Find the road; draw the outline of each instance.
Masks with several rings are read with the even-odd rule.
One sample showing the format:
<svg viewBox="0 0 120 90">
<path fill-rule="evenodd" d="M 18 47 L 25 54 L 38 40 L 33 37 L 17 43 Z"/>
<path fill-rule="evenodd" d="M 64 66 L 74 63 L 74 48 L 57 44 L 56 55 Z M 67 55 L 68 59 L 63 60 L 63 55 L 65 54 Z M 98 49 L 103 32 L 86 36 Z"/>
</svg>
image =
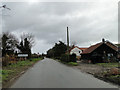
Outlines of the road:
<svg viewBox="0 0 120 90">
<path fill-rule="evenodd" d="M 80 70 L 71 68 L 56 61 L 51 59 L 45 58 L 44 60 L 40 61 L 37 63 L 24 74 L 17 80 L 16 81 L 11 87 L 12 88 L 117 88 L 117 86 L 115 86 L 109 83 L 107 83 L 98 79 L 93 77 L 92 75 L 80 72 Z"/>
</svg>

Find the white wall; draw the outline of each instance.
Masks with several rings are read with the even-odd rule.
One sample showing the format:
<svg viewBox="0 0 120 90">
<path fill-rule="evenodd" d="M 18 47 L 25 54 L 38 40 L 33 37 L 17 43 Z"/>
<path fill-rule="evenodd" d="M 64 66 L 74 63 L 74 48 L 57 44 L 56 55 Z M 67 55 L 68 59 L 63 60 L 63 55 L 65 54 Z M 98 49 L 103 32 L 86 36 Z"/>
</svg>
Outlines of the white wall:
<svg viewBox="0 0 120 90">
<path fill-rule="evenodd" d="M 70 54 L 74 54 L 73 53 L 77 55 L 75 56 L 82 56 L 80 55 L 82 52 L 82 50 L 81 50 L 76 47 L 74 48 L 70 51 Z M 80 52 L 80 53 L 79 54 L 79 52 Z"/>
</svg>

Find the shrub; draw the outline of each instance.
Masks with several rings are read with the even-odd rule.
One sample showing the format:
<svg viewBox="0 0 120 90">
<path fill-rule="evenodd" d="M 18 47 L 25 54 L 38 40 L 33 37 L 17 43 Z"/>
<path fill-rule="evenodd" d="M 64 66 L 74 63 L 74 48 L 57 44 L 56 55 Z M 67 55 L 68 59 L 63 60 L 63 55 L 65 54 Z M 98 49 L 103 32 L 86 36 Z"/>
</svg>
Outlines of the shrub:
<svg viewBox="0 0 120 90">
<path fill-rule="evenodd" d="M 67 54 L 62 54 L 61 57 L 61 61 L 64 62 L 69 62 L 70 60 L 69 59 L 69 55 Z"/>
<path fill-rule="evenodd" d="M 76 54 L 72 54 L 71 56 L 70 54 L 70 62 L 76 62 Z"/>
</svg>

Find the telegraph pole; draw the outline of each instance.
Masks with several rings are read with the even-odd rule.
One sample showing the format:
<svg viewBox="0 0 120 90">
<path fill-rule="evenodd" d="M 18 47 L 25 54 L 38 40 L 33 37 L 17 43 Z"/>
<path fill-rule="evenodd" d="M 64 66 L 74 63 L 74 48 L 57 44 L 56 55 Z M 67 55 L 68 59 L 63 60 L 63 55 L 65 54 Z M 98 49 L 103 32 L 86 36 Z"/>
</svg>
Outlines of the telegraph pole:
<svg viewBox="0 0 120 90">
<path fill-rule="evenodd" d="M 69 35 L 68 26 L 67 29 L 67 51 L 69 54 Z"/>
</svg>

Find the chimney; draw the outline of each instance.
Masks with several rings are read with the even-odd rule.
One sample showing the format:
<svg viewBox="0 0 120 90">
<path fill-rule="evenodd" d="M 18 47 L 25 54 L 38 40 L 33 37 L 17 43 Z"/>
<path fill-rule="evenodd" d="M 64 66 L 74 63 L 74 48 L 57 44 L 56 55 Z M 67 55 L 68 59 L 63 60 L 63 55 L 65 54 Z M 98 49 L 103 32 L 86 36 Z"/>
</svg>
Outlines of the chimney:
<svg viewBox="0 0 120 90">
<path fill-rule="evenodd" d="M 104 37 L 102 40 L 103 44 L 105 41 Z"/>
</svg>

